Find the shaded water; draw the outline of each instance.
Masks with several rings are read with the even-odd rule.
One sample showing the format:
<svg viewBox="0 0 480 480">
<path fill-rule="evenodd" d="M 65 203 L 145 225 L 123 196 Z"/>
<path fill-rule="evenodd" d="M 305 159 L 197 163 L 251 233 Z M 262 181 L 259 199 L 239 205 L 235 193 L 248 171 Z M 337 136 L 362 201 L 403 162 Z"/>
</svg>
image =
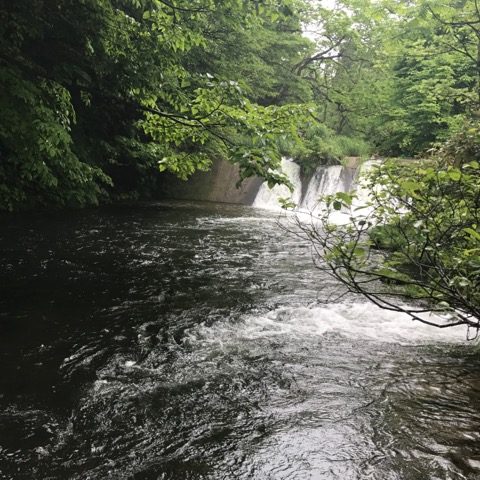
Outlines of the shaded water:
<svg viewBox="0 0 480 480">
<path fill-rule="evenodd" d="M 381 480 L 480 479 L 480 362 L 463 343 L 465 331 L 440 331 L 417 325 L 399 315 L 380 311 L 355 299 L 336 300 L 337 286 L 312 267 L 308 245 L 286 236 L 270 213 L 242 207 L 208 204 L 162 204 L 131 208 L 114 208 L 57 215 L 37 215 L 0 222 L 0 323 L 1 327 L 0 428 L 0 479 L 376 479 Z"/>
</svg>

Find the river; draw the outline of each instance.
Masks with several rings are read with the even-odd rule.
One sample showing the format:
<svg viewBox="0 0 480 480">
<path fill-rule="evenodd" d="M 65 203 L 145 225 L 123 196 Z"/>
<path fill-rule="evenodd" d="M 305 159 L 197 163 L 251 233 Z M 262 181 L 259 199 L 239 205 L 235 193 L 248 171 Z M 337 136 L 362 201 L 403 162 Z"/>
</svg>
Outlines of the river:
<svg viewBox="0 0 480 480">
<path fill-rule="evenodd" d="M 438 330 L 412 322 L 398 313 L 384 312 L 358 298 L 340 297 L 339 285 L 313 267 L 308 244 L 286 234 L 277 224 L 276 214 L 247 207 L 216 204 L 169 202 L 128 207 L 113 207 L 76 212 L 8 217 L 0 220 L 0 320 L 1 332 L 0 421 L 0 479 L 78 480 L 123 479 L 146 480 L 294 479 L 453 480 L 480 478 L 480 357 L 474 355 L 462 329 Z"/>
</svg>

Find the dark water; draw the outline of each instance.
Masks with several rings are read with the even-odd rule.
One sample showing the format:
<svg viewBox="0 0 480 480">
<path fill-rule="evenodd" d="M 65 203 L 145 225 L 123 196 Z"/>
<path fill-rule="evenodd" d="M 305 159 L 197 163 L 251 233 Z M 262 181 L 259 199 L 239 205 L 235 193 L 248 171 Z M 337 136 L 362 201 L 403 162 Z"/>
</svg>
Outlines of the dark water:
<svg viewBox="0 0 480 480">
<path fill-rule="evenodd" d="M 376 479 L 381 480 L 480 479 L 480 361 L 463 341 L 465 331 L 437 331 L 413 323 L 397 314 L 385 313 L 357 300 L 335 300 L 337 286 L 312 268 L 308 246 L 279 229 L 272 214 L 245 208 L 219 205 L 167 204 L 5 219 L 0 222 L 0 345 L 0 479 L 299 479 Z"/>
</svg>

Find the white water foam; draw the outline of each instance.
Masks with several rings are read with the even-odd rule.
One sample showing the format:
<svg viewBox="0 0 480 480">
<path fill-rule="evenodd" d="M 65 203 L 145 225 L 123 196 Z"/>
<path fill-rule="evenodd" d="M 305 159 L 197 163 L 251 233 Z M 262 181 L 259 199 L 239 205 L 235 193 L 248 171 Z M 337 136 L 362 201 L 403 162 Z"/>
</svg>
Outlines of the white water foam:
<svg viewBox="0 0 480 480">
<path fill-rule="evenodd" d="M 326 210 L 326 205 L 320 200 L 324 195 L 331 195 L 340 192 L 355 192 L 355 196 L 353 200 L 351 208 L 347 209 L 343 208 L 339 211 L 329 211 L 328 222 L 338 225 L 345 225 L 351 223 L 353 217 L 358 220 L 366 218 L 371 214 L 373 210 L 369 205 L 371 201 L 371 192 L 365 185 L 364 179 L 366 174 L 372 170 L 378 161 L 373 160 L 365 162 L 358 167 L 353 179 L 352 171 L 345 167 L 340 166 L 318 167 L 308 186 L 306 193 L 303 200 L 296 213 L 299 220 L 303 223 L 316 223 L 319 218 L 322 217 Z"/>
<path fill-rule="evenodd" d="M 328 333 L 337 333 L 344 337 L 355 340 L 359 339 L 407 345 L 446 343 L 463 343 L 466 339 L 466 328 L 461 326 L 440 329 L 413 320 L 406 314 L 384 310 L 370 303 L 359 302 L 355 303 L 339 303 L 322 306 L 296 307 L 285 307 L 273 310 L 263 315 L 248 315 L 236 322 L 229 321 L 221 322 L 209 327 L 201 326 L 192 329 L 187 336 L 187 342 L 214 343 L 225 345 L 278 337 L 301 340 L 309 338 L 321 337 Z M 425 315 L 425 319 L 441 323 L 446 320 L 434 315 Z"/>
</svg>

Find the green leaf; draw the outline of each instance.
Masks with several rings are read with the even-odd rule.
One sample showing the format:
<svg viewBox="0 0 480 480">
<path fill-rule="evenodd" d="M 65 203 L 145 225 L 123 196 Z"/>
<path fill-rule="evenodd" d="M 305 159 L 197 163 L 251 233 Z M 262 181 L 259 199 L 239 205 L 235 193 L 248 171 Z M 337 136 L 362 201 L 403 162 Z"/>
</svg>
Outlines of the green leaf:
<svg viewBox="0 0 480 480">
<path fill-rule="evenodd" d="M 364 248 L 358 247 L 356 248 L 355 248 L 354 252 L 353 252 L 355 256 L 360 257 L 364 257 L 366 254 L 366 250 Z"/>
<path fill-rule="evenodd" d="M 353 199 L 353 195 L 345 192 L 337 192 L 336 197 L 340 200 L 346 205 L 349 206 L 352 204 Z"/>
<path fill-rule="evenodd" d="M 458 170 L 449 170 L 448 173 L 449 178 L 455 181 L 459 181 L 462 175 L 460 171 Z"/>
<path fill-rule="evenodd" d="M 477 239 L 475 240 L 480 240 L 480 233 L 475 230 L 472 228 L 464 228 L 464 231 L 470 235 L 471 237 Z"/>
</svg>

